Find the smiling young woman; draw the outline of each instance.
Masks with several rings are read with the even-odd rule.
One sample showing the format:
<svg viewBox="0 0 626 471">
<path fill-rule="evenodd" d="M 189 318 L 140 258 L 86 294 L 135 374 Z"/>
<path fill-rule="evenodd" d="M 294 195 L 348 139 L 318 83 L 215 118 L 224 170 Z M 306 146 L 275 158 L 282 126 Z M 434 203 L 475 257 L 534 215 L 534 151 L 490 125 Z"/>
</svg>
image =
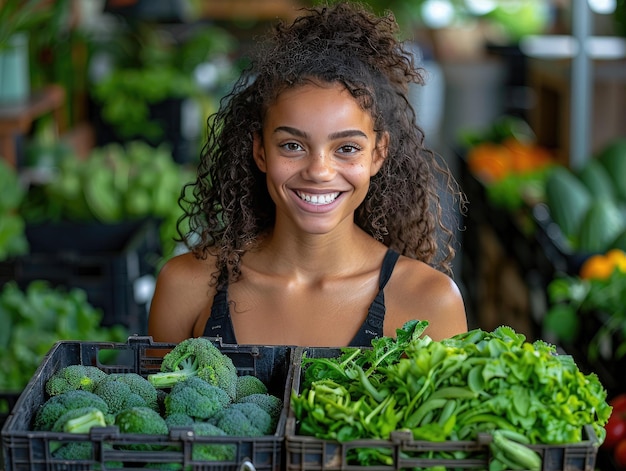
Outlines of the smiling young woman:
<svg viewBox="0 0 626 471">
<path fill-rule="evenodd" d="M 406 96 L 409 82 L 423 83 L 420 73 L 396 38 L 397 26 L 392 16 L 378 18 L 357 3 L 344 2 L 310 9 L 290 25 L 279 24 L 215 115 L 209 119 L 209 138 L 203 152 L 196 179 L 180 201 L 187 211 L 185 224 L 191 232 L 179 234 L 190 250 L 168 261 L 159 275 L 149 317 L 149 333 L 156 340 L 176 343 L 193 336 L 221 336 L 226 343 L 319 346 L 370 345 L 372 339 L 381 335 L 394 336 L 396 329 L 412 319 L 428 320 L 427 334 L 436 340 L 467 330 L 463 300 L 448 268 L 454 253 L 453 231 L 446 227 L 439 196 L 444 190 L 452 193 L 462 205 L 464 200 L 448 171 L 423 144 L 424 137 Z"/>
</svg>

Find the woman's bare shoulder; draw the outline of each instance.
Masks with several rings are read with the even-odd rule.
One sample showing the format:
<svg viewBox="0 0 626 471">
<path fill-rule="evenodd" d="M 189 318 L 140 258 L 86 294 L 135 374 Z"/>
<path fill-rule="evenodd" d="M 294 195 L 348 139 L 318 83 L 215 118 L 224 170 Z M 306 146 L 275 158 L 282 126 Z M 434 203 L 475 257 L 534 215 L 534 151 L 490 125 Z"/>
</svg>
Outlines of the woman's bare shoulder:
<svg viewBox="0 0 626 471">
<path fill-rule="evenodd" d="M 210 307 L 215 289 L 211 281 L 215 267 L 212 259 L 200 259 L 191 253 L 184 253 L 168 260 L 160 270 L 150 308 L 149 321 L 149 333 L 154 339 L 159 341 L 176 342 L 193 336 L 194 328 L 200 318 Z"/>
<path fill-rule="evenodd" d="M 385 323 L 385 335 L 395 335 L 395 330 L 403 325 L 407 321 L 416 319 L 429 321 L 429 325 L 425 333 L 435 340 L 446 338 L 461 332 L 467 331 L 467 318 L 463 299 L 460 289 L 451 277 L 422 262 L 401 256 L 385 291 L 385 303 L 387 307 L 387 315 Z"/>
</svg>

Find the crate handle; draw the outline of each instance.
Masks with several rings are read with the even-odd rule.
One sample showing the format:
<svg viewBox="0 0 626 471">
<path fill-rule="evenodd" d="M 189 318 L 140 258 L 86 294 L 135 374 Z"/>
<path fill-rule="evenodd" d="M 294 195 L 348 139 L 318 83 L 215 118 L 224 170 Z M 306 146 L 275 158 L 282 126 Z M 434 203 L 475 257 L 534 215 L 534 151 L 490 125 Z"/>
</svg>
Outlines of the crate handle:
<svg viewBox="0 0 626 471">
<path fill-rule="evenodd" d="M 254 465 L 250 459 L 246 458 L 244 458 L 239 468 L 239 471 L 256 471 L 256 469 Z"/>
</svg>

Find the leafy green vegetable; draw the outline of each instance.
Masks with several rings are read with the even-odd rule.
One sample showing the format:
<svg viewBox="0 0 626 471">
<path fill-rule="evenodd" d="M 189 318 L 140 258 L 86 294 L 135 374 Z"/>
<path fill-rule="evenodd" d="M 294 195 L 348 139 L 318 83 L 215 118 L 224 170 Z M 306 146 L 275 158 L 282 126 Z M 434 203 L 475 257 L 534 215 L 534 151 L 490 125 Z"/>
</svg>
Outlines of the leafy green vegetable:
<svg viewBox="0 0 626 471">
<path fill-rule="evenodd" d="M 24 233 L 25 221 L 17 211 L 23 200 L 26 193 L 26 191 L 19 179 L 18 172 L 0 157 L 0 188 L 2 188 L 2 192 L 0 192 L 0 261 L 16 255 L 22 255 L 28 252 L 28 243 Z"/>
<path fill-rule="evenodd" d="M 606 392 L 595 374 L 584 375 L 569 355 L 557 355 L 555 347 L 543 341 L 527 342 L 524 337 L 505 325 L 490 332 L 477 329 L 440 341 L 434 341 L 422 333 L 428 324 L 424 321 L 411 323 L 398 331 L 397 340 L 382 338 L 372 342 L 372 349 L 344 348 L 338 358 L 307 358 L 303 359 L 304 379 L 301 392 L 292 394 L 292 403 L 301 434 L 342 441 L 370 438 L 389 439 L 392 431 L 409 430 L 415 439 L 435 441 L 454 440 L 475 440 L 479 433 L 500 431 L 523 432 L 529 444 L 557 444 L 581 442 L 584 425 L 591 425 L 601 442 L 604 437 L 604 426 L 612 410 L 606 401 Z M 388 452 L 371 450 L 370 453 L 353 453 L 350 458 L 366 465 L 389 462 Z"/>
<path fill-rule="evenodd" d="M 607 355 L 613 359 L 623 358 L 626 353 L 626 272 L 619 270 L 614 270 L 610 276 L 604 279 L 598 278 L 584 279 L 577 276 L 561 275 L 554 278 L 548 286 L 548 295 L 550 306 L 544 318 L 544 326 L 547 331 L 555 335 L 558 340 L 571 344 L 576 341 L 581 332 L 581 325 L 585 317 L 589 318 L 593 316 L 598 320 L 597 329 L 592 335 L 587 351 L 589 360 L 594 361 L 599 358 L 603 345 L 613 345 L 612 351 Z"/>
<path fill-rule="evenodd" d="M 85 291 L 77 288 L 67 290 L 60 287 L 54 288 L 46 281 L 39 280 L 31 283 L 23 290 L 14 282 L 6 283 L 0 290 L 0 346 L 0 391 L 21 391 L 26 385 L 50 348 L 59 340 L 100 341 L 125 341 L 128 336 L 127 328 L 121 326 L 101 327 L 102 312 L 89 304 Z"/>
</svg>

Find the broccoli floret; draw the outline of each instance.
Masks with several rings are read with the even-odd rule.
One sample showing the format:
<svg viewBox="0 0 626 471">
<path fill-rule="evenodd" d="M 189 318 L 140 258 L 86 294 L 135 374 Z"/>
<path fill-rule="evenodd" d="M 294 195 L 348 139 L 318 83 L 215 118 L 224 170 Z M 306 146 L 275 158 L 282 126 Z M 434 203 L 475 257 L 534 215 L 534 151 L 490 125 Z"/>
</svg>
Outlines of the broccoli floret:
<svg viewBox="0 0 626 471">
<path fill-rule="evenodd" d="M 83 390 L 72 390 L 49 398 L 39 407 L 35 415 L 33 427 L 35 430 L 50 431 L 58 419 L 69 410 L 77 409 L 85 407 L 94 407 L 100 410 L 104 414 L 107 421 L 111 423 L 109 406 L 103 399 L 94 393 Z"/>
<path fill-rule="evenodd" d="M 252 394 L 242 398 L 237 402 L 242 403 L 253 403 L 257 405 L 267 412 L 273 420 L 276 425 L 278 421 L 283 408 L 283 401 L 276 396 L 269 394 Z"/>
<path fill-rule="evenodd" d="M 231 461 L 235 459 L 236 455 L 236 446 L 233 444 L 221 444 L 213 443 L 209 444 L 197 442 L 192 445 L 192 459 L 199 461 Z M 207 436 L 214 437 L 227 435 L 223 430 L 212 424 L 207 422 L 197 422 L 190 427 L 197 436 Z"/>
<path fill-rule="evenodd" d="M 165 415 L 168 416 L 172 414 L 180 413 L 185 414 L 197 420 L 199 419 L 204 420 L 209 418 L 217 412 L 227 406 L 231 402 L 231 398 L 226 391 L 196 376 L 191 376 L 185 380 L 174 385 L 167 397 L 165 399 Z"/>
<path fill-rule="evenodd" d="M 102 398 L 108 404 L 110 412 L 115 415 L 123 410 L 136 406 L 148 407 L 156 411 L 159 410 L 157 390 L 141 375 L 134 373 L 117 373 L 115 374 L 110 374 L 104 379 L 99 382 L 93 392 Z"/>
<path fill-rule="evenodd" d="M 236 392 L 236 401 L 246 396 L 253 394 L 262 394 L 268 392 L 267 386 L 258 378 L 252 375 L 243 375 L 237 377 Z"/>
<path fill-rule="evenodd" d="M 104 414 L 97 407 L 84 407 L 80 408 L 69 410 L 59 417 L 53 426 L 51 432 L 60 432 L 84 434 L 89 432 L 91 428 L 96 426 L 103 427 L 107 425 Z"/>
<path fill-rule="evenodd" d="M 228 407 L 219 411 L 209 419 L 209 422 L 221 429 L 229 436 L 250 437 L 259 437 L 265 435 L 262 431 L 254 425 L 254 423 L 248 418 L 244 412 L 231 406 Z"/>
<path fill-rule="evenodd" d="M 45 388 L 48 395 L 53 396 L 72 390 L 81 390 L 92 391 L 97 383 L 108 374 L 97 367 L 88 365 L 79 365 L 77 364 L 64 367 L 56 371 L 46 382 Z"/>
<path fill-rule="evenodd" d="M 224 354 L 207 338 L 200 337 L 198 338 L 189 338 L 179 343 L 169 352 L 163 358 L 161 366 L 161 372 L 148 375 L 148 380 L 157 388 L 172 388 L 176 383 L 193 376 L 198 376 L 206 381 L 227 391 L 234 401 L 236 397 L 237 370 L 229 356 Z"/>
<path fill-rule="evenodd" d="M 163 435 L 168 433 L 168 428 L 164 418 L 156 411 L 148 407 L 141 406 L 130 408 L 122 411 L 116 415 L 115 423 L 119 428 L 122 433 L 146 434 L 153 435 Z"/>
<path fill-rule="evenodd" d="M 70 460 L 87 460 L 94 461 L 94 447 L 92 441 L 72 441 L 63 444 L 60 448 L 53 452 L 53 457 L 57 459 Z M 106 464 L 107 468 L 123 468 L 123 462 L 113 462 L 107 461 Z M 106 443 L 103 444 L 103 448 L 112 450 L 113 448 L 111 444 Z"/>
<path fill-rule="evenodd" d="M 186 414 L 182 413 L 174 413 L 165 417 L 165 420 L 169 428 L 176 427 L 187 427 L 194 424 L 195 422 L 194 418 Z"/>
<path fill-rule="evenodd" d="M 82 460 L 93 460 L 93 444 L 89 441 L 73 441 L 64 444 L 53 453 L 54 457 L 59 459 Z"/>
<path fill-rule="evenodd" d="M 271 416 L 263 409 L 259 405 L 249 402 L 243 402 L 239 403 L 235 403 L 231 404 L 230 408 L 241 411 L 254 426 L 264 435 L 272 434 L 274 432 L 275 424 Z"/>
<path fill-rule="evenodd" d="M 156 435 L 166 435 L 169 430 L 164 418 L 156 410 L 143 406 L 132 407 L 122 411 L 117 414 L 115 420 L 115 425 L 117 425 L 122 433 Z M 125 449 L 143 451 L 160 450 L 166 448 L 165 445 L 140 443 L 138 444 L 126 444 L 121 447 Z"/>
</svg>

